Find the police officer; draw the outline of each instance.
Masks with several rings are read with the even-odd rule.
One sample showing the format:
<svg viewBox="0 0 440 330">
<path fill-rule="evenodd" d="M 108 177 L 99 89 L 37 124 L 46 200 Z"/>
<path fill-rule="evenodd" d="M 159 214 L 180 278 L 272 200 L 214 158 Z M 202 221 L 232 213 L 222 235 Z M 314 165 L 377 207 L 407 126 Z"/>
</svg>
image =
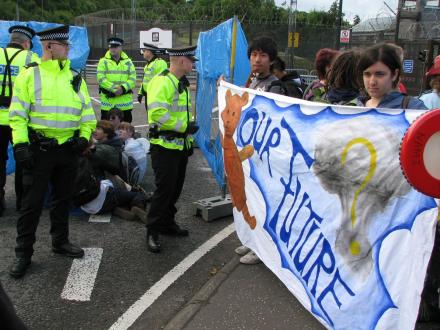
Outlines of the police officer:
<svg viewBox="0 0 440 330">
<path fill-rule="evenodd" d="M 108 39 L 108 44 L 109 48 L 104 57 L 100 59 L 97 68 L 97 79 L 100 91 L 101 109 L 101 119 L 109 120 L 109 110 L 113 108 L 117 108 L 123 111 L 124 115 L 123 121 L 131 123 L 132 119 L 133 99 L 132 94 L 136 84 L 136 74 L 135 67 L 131 60 L 126 53 L 122 51 L 123 40 L 119 38 L 113 37 Z"/>
<path fill-rule="evenodd" d="M 144 95 L 147 100 L 147 88 L 148 84 L 154 76 L 162 72 L 168 68 L 166 61 L 161 58 L 157 57 L 157 55 L 162 53 L 162 50 L 155 46 L 147 43 L 143 43 L 144 47 L 142 50 L 143 56 L 147 61 L 147 65 L 144 68 L 144 73 L 143 80 L 141 86 L 139 90 L 137 100 L 138 98 L 139 103 L 142 103 L 142 99 Z M 145 101 L 145 105 L 147 105 L 147 101 Z"/>
<path fill-rule="evenodd" d="M 156 189 L 153 195 L 148 216 L 146 237 L 148 250 L 155 253 L 160 252 L 161 248 L 159 240 L 159 234 L 164 234 L 176 236 L 188 236 L 188 231 L 179 227 L 175 221 L 175 215 L 177 211 L 175 205 L 181 193 L 184 181 L 188 157 L 192 152 L 193 135 L 199 127 L 192 121 L 191 96 L 189 89 L 189 83 L 185 75 L 192 71 L 195 58 L 195 46 L 184 48 L 167 50 L 170 57 L 170 69 L 166 70 L 152 78 L 147 87 L 148 103 L 148 120 L 151 126 L 150 133 L 150 150 L 155 179 Z"/>
<path fill-rule="evenodd" d="M 9 27 L 10 41 L 6 48 L 0 49 L 0 141 L 0 217 L 3 213 L 5 208 L 4 194 L 5 194 L 4 188 L 6 183 L 6 166 L 8 158 L 8 146 L 12 139 L 11 130 L 9 126 L 9 106 L 11 102 L 12 94 L 12 86 L 19 72 L 32 62 L 39 62 L 38 56 L 30 50 L 32 47 L 32 39 L 35 35 L 35 31 L 27 26 L 17 25 Z M 17 168 L 15 185 L 17 200 L 17 207 L 19 209 L 21 192 L 21 177 L 20 172 Z"/>
<path fill-rule="evenodd" d="M 69 242 L 68 215 L 77 167 L 78 155 L 86 149 L 92 132 L 96 126 L 96 120 L 85 81 L 74 71 L 70 69 L 70 62 L 67 58 L 69 49 L 69 26 L 61 26 L 37 33 L 42 43 L 43 51 L 42 62 L 21 72 L 15 81 L 9 119 L 13 137 L 15 156 L 16 161 L 23 167 L 23 196 L 21 214 L 17 221 L 16 258 L 10 270 L 10 276 L 17 278 L 23 276 L 31 262 L 36 231 L 41 213 L 46 189 L 50 181 L 52 188 L 50 219 L 51 224 L 52 248 L 53 252 L 75 258 L 82 258 L 85 251 Z"/>
</svg>

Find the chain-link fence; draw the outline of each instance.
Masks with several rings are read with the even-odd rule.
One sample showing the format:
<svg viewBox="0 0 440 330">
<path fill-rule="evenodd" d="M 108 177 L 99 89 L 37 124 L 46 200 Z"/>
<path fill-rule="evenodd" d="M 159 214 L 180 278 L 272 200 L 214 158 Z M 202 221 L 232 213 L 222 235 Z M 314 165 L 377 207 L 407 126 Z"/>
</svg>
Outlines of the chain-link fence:
<svg viewBox="0 0 440 330">
<path fill-rule="evenodd" d="M 166 21 L 166 13 L 158 14 L 153 19 L 150 12 L 144 8 L 138 8 L 135 13 L 128 9 L 107 10 L 77 17 L 74 24 L 86 27 L 88 31 L 89 42 L 91 50 L 89 58 L 95 60 L 101 58 L 107 47 L 107 39 L 111 36 L 117 36 L 123 38 L 125 42 L 124 50 L 136 61 L 143 61 L 142 57 L 139 51 L 139 32 L 148 30 L 152 28 L 159 28 L 173 31 L 173 46 L 193 45 L 197 43 L 199 33 L 211 29 L 220 23 L 220 21 L 209 21 L 198 18 L 191 21 Z M 299 46 L 292 49 L 295 56 L 294 67 L 313 71 L 313 63 L 316 52 L 323 47 L 335 47 L 337 30 L 335 26 L 297 25 L 291 29 L 299 33 Z M 251 40 L 259 36 L 270 36 L 277 44 L 281 58 L 288 59 L 288 35 L 289 27 L 287 22 L 263 19 L 258 21 L 241 21 L 247 40 Z"/>
</svg>

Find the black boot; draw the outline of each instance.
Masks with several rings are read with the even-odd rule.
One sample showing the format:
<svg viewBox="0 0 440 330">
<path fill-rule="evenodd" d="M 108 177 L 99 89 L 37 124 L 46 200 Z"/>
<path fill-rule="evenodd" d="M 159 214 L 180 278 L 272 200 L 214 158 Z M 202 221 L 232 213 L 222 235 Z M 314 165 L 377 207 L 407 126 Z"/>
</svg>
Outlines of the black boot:
<svg viewBox="0 0 440 330">
<path fill-rule="evenodd" d="M 84 251 L 82 248 L 78 247 L 73 244 L 69 242 L 59 245 L 53 245 L 52 250 L 55 253 L 64 255 L 68 257 L 75 258 L 82 258 L 84 255 Z"/>
<path fill-rule="evenodd" d="M 158 253 L 161 251 L 161 247 L 159 241 L 159 236 L 157 232 L 151 229 L 148 229 L 147 227 L 146 233 L 146 237 L 147 247 L 149 251 L 154 253 Z"/>
<path fill-rule="evenodd" d="M 29 258 L 23 257 L 19 257 L 17 258 L 16 258 L 9 272 L 10 276 L 14 278 L 21 278 L 26 272 L 31 263 L 31 259 Z"/>
</svg>

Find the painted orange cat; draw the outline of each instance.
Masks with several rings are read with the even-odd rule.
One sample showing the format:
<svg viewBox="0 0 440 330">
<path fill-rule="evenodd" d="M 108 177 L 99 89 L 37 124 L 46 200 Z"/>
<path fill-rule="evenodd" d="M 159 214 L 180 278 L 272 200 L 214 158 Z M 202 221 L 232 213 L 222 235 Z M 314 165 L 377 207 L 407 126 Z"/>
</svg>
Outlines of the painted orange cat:
<svg viewBox="0 0 440 330">
<path fill-rule="evenodd" d="M 222 145 L 224 152 L 224 163 L 228 184 L 232 199 L 233 204 L 239 212 L 241 212 L 245 220 L 253 230 L 256 226 L 256 218 L 250 214 L 246 201 L 244 173 L 241 162 L 251 157 L 254 151 L 253 146 L 249 145 L 245 146 L 241 151 L 238 151 L 233 136 L 239 122 L 242 108 L 248 101 L 248 93 L 244 92 L 242 96 L 237 94 L 233 95 L 229 89 L 226 93 L 226 106 L 221 115 L 224 127 L 224 135 L 221 140 Z"/>
</svg>

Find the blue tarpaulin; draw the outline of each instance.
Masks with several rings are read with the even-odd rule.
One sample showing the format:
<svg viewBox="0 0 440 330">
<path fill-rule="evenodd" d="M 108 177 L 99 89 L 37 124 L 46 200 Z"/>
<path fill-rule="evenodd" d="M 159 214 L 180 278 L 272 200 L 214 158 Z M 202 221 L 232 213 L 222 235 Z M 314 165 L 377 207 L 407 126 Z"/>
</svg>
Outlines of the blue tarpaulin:
<svg viewBox="0 0 440 330">
<path fill-rule="evenodd" d="M 69 35 L 69 42 L 72 44 L 69 53 L 69 58 L 71 61 L 71 67 L 76 70 L 80 70 L 84 68 L 90 51 L 88 41 L 87 28 L 75 26 L 70 26 Z M 9 36 L 8 30 L 10 26 L 17 25 L 25 25 L 33 29 L 37 32 L 51 28 L 61 26 L 61 24 L 42 22 L 36 22 L 32 21 L 30 22 L 10 21 L 0 21 L 0 47 L 5 47 L 9 41 Z M 32 39 L 33 47 L 32 51 L 36 52 L 41 58 L 42 52 L 42 47 L 38 37 L 36 36 Z"/>
<path fill-rule="evenodd" d="M 223 158 L 219 135 L 211 136 L 211 130 L 213 109 L 216 103 L 217 87 L 217 81 L 222 74 L 226 81 L 231 81 L 231 63 L 233 35 L 233 27 L 234 19 L 230 19 L 211 30 L 199 34 L 197 50 L 197 56 L 199 60 L 196 65 L 198 76 L 197 94 L 196 101 L 197 121 L 200 128 L 196 136 L 196 141 L 203 153 L 209 164 L 220 187 L 225 185 Z M 243 31 L 239 22 L 237 22 L 235 50 L 234 80 L 233 83 L 240 86 L 245 84 L 250 72 L 250 64 L 247 55 L 247 42 Z M 217 128 L 213 130 L 217 133 Z"/>
</svg>

